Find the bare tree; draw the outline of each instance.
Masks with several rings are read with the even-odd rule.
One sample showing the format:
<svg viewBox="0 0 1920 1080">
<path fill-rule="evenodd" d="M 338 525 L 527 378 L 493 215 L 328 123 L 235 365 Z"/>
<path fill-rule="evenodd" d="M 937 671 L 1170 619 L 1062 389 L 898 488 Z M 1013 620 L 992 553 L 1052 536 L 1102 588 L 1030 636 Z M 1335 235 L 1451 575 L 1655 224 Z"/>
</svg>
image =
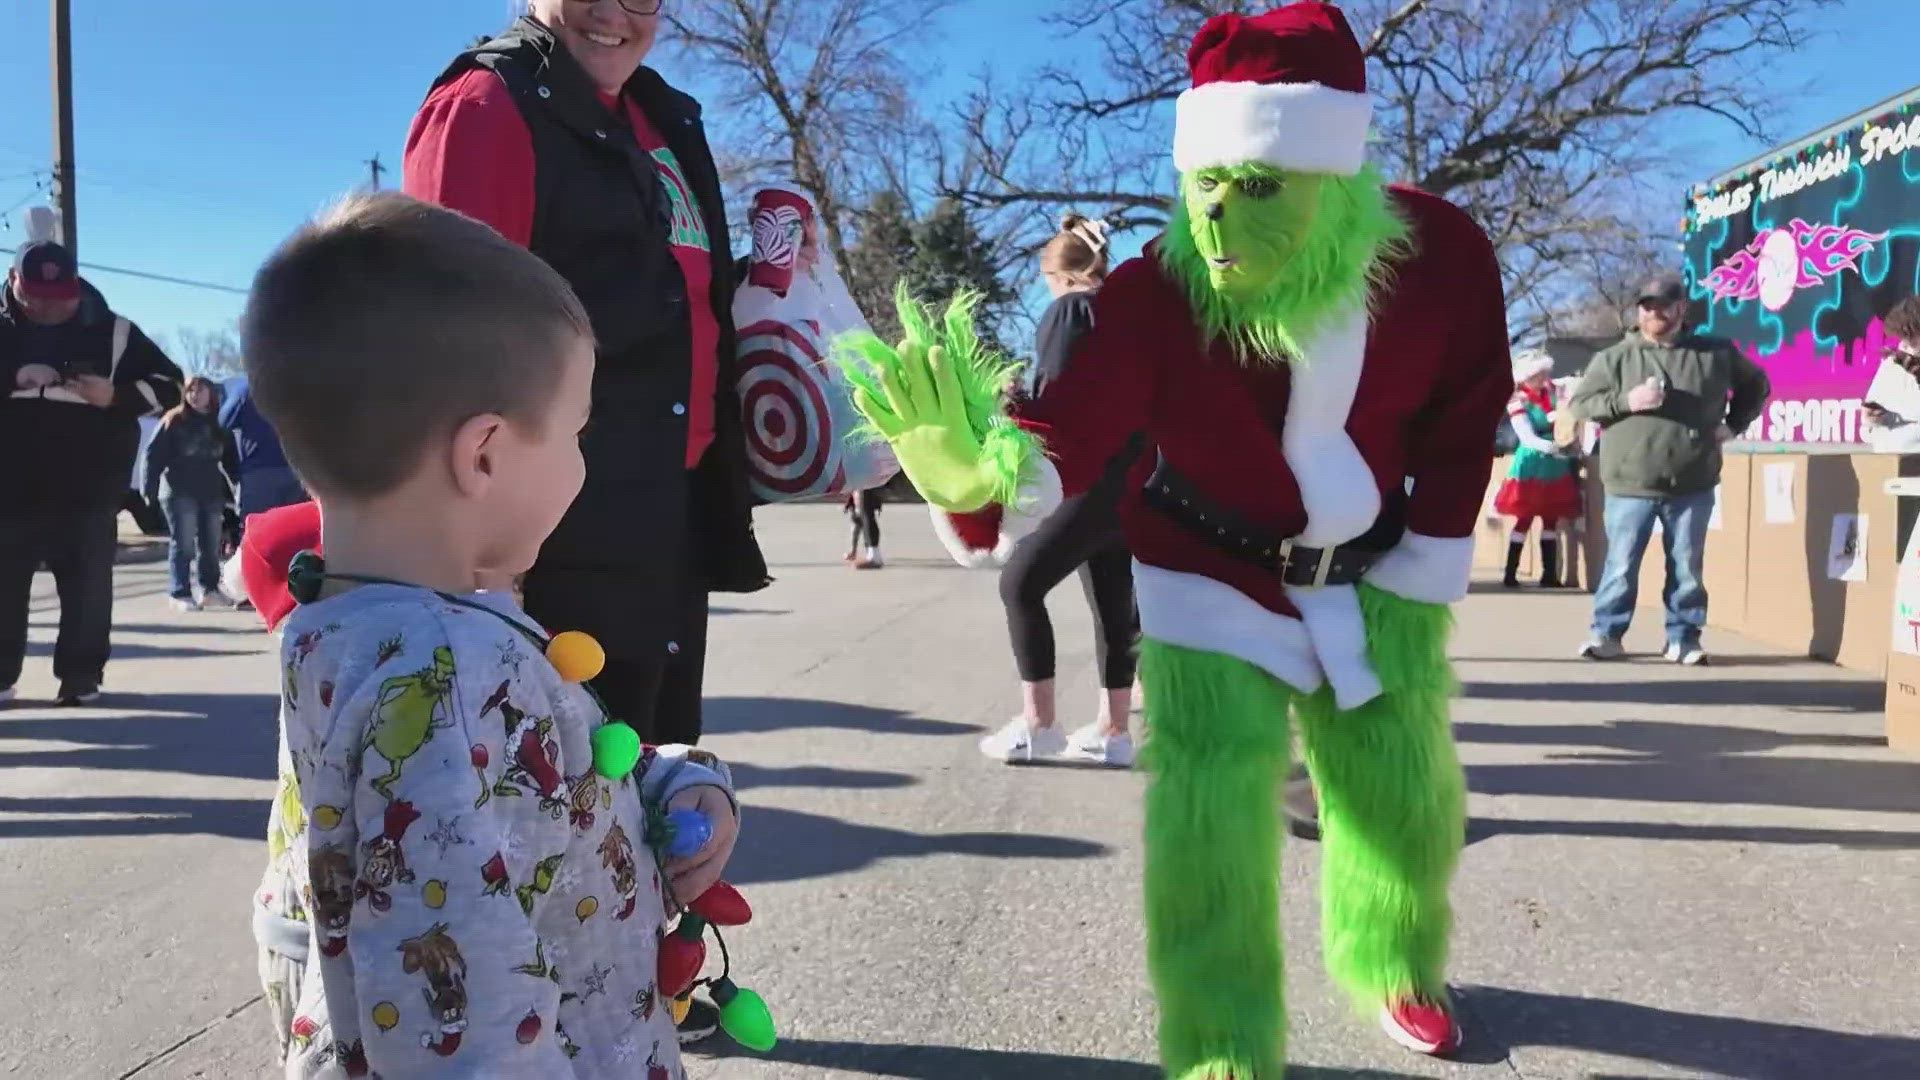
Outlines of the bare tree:
<svg viewBox="0 0 1920 1080">
<path fill-rule="evenodd" d="M 810 193 L 818 207 L 825 244 L 844 274 L 857 209 L 867 207 L 880 190 L 909 191 L 913 147 L 923 138 L 910 103 L 913 89 L 903 55 L 919 44 L 931 21 L 951 0 L 681 0 L 667 9 L 667 18 L 720 96 L 709 103 L 708 116 L 716 118 L 716 153 L 724 179 L 735 191 L 768 178 L 795 182 Z"/>
<path fill-rule="evenodd" d="M 170 355 L 186 374 L 220 380 L 237 376 L 243 371 L 240 340 L 236 327 L 228 326 L 207 330 L 180 328 L 173 336 L 174 348 Z"/>
<path fill-rule="evenodd" d="M 1376 98 L 1374 158 L 1388 175 L 1447 198 L 1474 214 L 1501 252 L 1515 339 L 1553 332 L 1568 307 L 1618 279 L 1612 268 L 1653 258 L 1680 198 L 1666 122 L 1688 114 L 1714 114 L 1756 139 L 1768 135 L 1780 86 L 1752 74 L 1807 39 L 1815 13 L 1836 0 L 1355 0 L 1345 5 L 1368 60 L 1370 89 Z M 1184 51 L 1202 20 L 1240 6 L 1232 0 L 1105 0 L 1053 18 L 1065 41 L 1096 41 L 1102 60 L 1095 78 L 1084 64 L 1051 66 L 1038 74 L 1044 94 L 1026 102 L 984 83 L 959 112 L 967 173 L 942 177 L 943 192 L 966 205 L 1018 218 L 1030 238 L 1045 215 L 1032 210 L 1074 207 L 1127 229 L 1163 226 L 1172 179 L 1167 155 L 1174 99 L 1189 83 Z"/>
</svg>

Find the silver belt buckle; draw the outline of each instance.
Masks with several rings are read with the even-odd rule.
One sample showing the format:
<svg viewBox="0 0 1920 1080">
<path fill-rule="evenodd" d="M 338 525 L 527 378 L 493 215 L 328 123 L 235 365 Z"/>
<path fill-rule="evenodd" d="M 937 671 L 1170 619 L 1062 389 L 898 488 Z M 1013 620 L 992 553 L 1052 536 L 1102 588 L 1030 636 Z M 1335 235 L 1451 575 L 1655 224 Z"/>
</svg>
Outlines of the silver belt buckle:
<svg viewBox="0 0 1920 1080">
<path fill-rule="evenodd" d="M 1336 548 L 1329 546 L 1321 549 L 1321 554 L 1316 567 L 1313 583 L 1313 588 L 1320 588 L 1325 586 L 1330 575 Z"/>
</svg>

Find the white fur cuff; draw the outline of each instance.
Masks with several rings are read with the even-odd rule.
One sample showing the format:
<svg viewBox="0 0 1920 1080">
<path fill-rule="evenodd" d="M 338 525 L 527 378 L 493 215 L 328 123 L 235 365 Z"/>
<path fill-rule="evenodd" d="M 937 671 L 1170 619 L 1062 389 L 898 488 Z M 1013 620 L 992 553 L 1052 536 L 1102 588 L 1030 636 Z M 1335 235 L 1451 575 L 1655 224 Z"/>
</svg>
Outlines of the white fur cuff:
<svg viewBox="0 0 1920 1080">
<path fill-rule="evenodd" d="M 1034 474 L 1020 488 L 1012 505 L 1004 509 L 997 540 L 992 550 L 969 548 L 959 535 L 949 515 L 938 507 L 928 506 L 935 533 L 943 547 L 960 566 L 970 569 L 993 567 L 1004 563 L 1016 545 L 1035 530 L 1041 521 L 1058 508 L 1063 500 L 1063 486 L 1058 472 L 1052 462 L 1042 457 L 1035 459 Z"/>
<path fill-rule="evenodd" d="M 1208 167 L 1261 163 L 1291 171 L 1354 176 L 1365 162 L 1365 142 L 1372 114 L 1369 95 L 1302 83 L 1214 82 L 1184 91 L 1177 100 L 1173 162 L 1181 174 Z"/>
<path fill-rule="evenodd" d="M 1411 600 L 1437 604 L 1451 604 L 1467 596 L 1474 542 L 1472 536 L 1455 538 L 1432 537 L 1408 531 L 1397 545 L 1386 553 L 1364 577 L 1369 584 Z"/>
</svg>

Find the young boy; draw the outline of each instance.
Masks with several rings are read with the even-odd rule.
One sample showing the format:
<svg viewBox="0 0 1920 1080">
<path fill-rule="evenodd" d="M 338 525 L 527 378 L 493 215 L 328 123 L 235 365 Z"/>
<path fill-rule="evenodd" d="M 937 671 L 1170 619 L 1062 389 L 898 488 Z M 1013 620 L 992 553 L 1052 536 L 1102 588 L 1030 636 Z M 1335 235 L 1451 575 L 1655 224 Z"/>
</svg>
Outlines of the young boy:
<svg viewBox="0 0 1920 1080">
<path fill-rule="evenodd" d="M 544 658 L 545 636 L 499 587 L 525 569 L 580 487 L 584 470 L 576 439 L 588 416 L 594 353 L 587 317 L 565 283 L 543 262 L 477 222 L 394 194 L 352 198 L 292 236 L 258 273 L 242 328 L 250 387 L 322 513 L 325 575 L 282 624 L 281 792 L 273 811 L 270 866 L 255 914 L 270 998 L 284 1009 L 287 1077 L 682 1078 L 671 1010 L 655 988 L 656 952 L 670 898 L 693 899 L 719 878 L 738 830 L 727 770 L 708 754 L 683 747 L 649 748 L 631 774 L 610 780 L 596 770 L 590 734 L 607 719 L 591 695 Z M 695 808 L 712 820 L 713 838 L 694 856 L 658 864 L 645 839 L 648 812 Z"/>
</svg>

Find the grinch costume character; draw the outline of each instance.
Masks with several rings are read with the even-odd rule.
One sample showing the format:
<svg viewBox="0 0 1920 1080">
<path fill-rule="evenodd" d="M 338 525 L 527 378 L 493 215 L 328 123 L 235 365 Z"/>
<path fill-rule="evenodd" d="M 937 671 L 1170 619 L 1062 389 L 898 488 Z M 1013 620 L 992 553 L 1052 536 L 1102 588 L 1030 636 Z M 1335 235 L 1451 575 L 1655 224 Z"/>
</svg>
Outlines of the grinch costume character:
<svg viewBox="0 0 1920 1080">
<path fill-rule="evenodd" d="M 1460 1042 L 1444 975 L 1450 924 L 1448 885 L 1463 838 L 1464 784 L 1449 729 L 1448 605 L 1466 594 L 1474 530 L 1492 464 L 1491 438 L 1512 389 L 1501 278 L 1489 240 L 1460 210 L 1431 195 L 1385 184 L 1363 159 L 1370 111 L 1361 50 L 1339 9 L 1303 1 L 1255 17 L 1220 15 L 1203 26 L 1189 52 L 1193 86 L 1179 98 L 1173 154 L 1181 185 L 1167 232 L 1111 275 L 1096 301 L 1094 326 L 1060 382 L 1016 424 L 996 411 L 993 394 L 1006 369 L 975 342 L 962 303 L 942 322 L 910 316 L 901 345 L 853 341 L 856 402 L 926 498 L 949 511 L 1031 516 L 1037 490 L 1083 491 L 1135 431 L 1149 441 L 1122 509 L 1139 598 L 1147 727 L 1146 922 L 1164 1068 L 1178 1080 L 1271 1080 L 1284 1074 L 1282 958 L 1278 933 L 1278 789 L 1289 763 L 1289 716 L 1297 720 L 1320 799 L 1324 853 L 1324 960 L 1337 982 L 1401 1044 L 1446 1054 Z"/>
</svg>

